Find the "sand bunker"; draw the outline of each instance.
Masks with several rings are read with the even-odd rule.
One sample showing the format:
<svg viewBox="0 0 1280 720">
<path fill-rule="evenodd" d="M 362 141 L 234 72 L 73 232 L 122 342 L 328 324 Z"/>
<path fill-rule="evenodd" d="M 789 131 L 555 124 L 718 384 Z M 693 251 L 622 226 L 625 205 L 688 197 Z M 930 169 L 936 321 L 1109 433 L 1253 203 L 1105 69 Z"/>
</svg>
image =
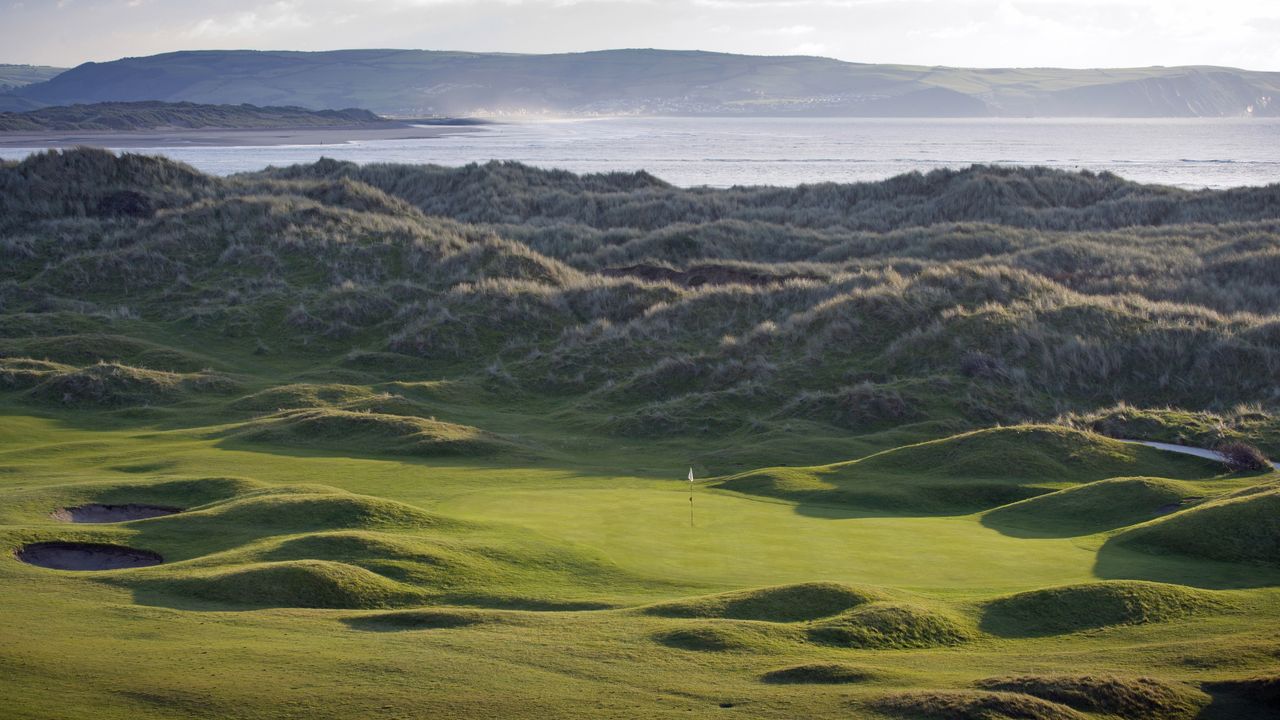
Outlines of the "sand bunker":
<svg viewBox="0 0 1280 720">
<path fill-rule="evenodd" d="M 80 523 L 114 523 L 145 519 L 170 515 L 182 512 L 182 508 L 139 504 L 112 505 L 108 504 L 88 504 L 79 506 L 62 508 L 51 513 L 52 518 L 65 522 Z"/>
<path fill-rule="evenodd" d="M 52 569 L 82 571 L 98 571 L 151 566 L 161 564 L 164 559 L 157 553 L 115 545 L 71 542 L 43 542 L 29 544 L 16 551 L 15 555 L 18 560 L 29 564 Z"/>
</svg>

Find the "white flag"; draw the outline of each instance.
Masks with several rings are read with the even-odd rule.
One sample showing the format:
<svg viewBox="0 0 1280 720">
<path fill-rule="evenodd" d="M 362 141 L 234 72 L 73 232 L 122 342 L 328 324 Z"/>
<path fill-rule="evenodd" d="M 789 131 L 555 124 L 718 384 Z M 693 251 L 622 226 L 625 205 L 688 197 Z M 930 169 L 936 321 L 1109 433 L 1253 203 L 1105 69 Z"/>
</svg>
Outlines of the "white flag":
<svg viewBox="0 0 1280 720">
<path fill-rule="evenodd" d="M 691 467 L 690 468 L 688 474 L 688 481 L 690 482 L 694 482 L 694 473 Z"/>
</svg>

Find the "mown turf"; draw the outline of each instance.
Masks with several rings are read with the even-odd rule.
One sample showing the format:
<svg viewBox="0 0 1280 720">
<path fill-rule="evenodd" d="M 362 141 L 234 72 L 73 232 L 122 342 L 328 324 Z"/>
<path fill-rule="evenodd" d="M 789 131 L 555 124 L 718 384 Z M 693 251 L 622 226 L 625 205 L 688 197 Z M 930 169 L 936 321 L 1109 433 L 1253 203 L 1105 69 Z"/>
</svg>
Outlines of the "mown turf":
<svg viewBox="0 0 1280 720">
<path fill-rule="evenodd" d="M 1169 685 L 1221 679 L 1223 658 L 1235 658 L 1242 675 L 1261 672 L 1272 646 L 1265 629 L 1277 613 L 1270 590 L 1210 594 L 1172 586 L 1108 582 L 1076 592 L 1036 594 L 1042 586 L 1090 580 L 1096 551 L 1067 538 L 1019 538 L 983 525 L 981 516 L 866 516 L 695 488 L 695 527 L 689 528 L 685 467 L 670 479 L 543 465 L 343 458 L 232 448 L 202 433 L 83 429 L 45 420 L 8 418 L 0 426 L 0 491 L 15 501 L 3 509 L 6 542 L 75 539 L 156 549 L 172 561 L 157 567 L 100 574 L 57 573 L 4 560 L 3 654 L 21 717 L 41 717 L 40 703 L 52 693 L 109 718 L 215 713 L 228 717 L 274 716 L 298 708 L 315 717 L 375 716 L 386 704 L 406 714 L 601 717 L 685 717 L 728 712 L 759 717 L 885 713 L 918 717 L 941 701 L 942 713 L 1047 712 L 1044 702 L 1022 692 L 972 698 L 974 681 L 1038 673 L 1151 677 Z M 47 517 L 52 508 L 71 502 L 150 502 L 188 506 L 188 513 L 108 527 L 70 526 Z M 1213 690 L 1206 710 L 1253 707 L 1240 693 Z M 1020 593 L 1033 594 L 1020 613 L 997 613 L 991 608 Z M 44 645 L 26 641 L 33 624 L 51 630 Z M 340 681 L 341 694 L 308 686 L 317 678 Z M 1136 595 L 1137 611 L 1111 595 L 1115 586 Z M 878 705 L 879 698 L 904 692 L 930 696 Z M 1168 556 L 1188 568 L 1222 569 L 1182 556 Z M 199 674 L 182 669 L 194 646 Z M 1112 635 L 1090 634 L 1102 617 Z M 256 686 L 240 682 L 246 672 L 262 679 Z"/>
<path fill-rule="evenodd" d="M 1160 476 L 1183 478 L 1211 477 L 1217 468 L 1203 460 L 1172 457 L 1151 449 L 1061 427 L 1033 426 L 984 430 L 880 453 L 855 461 L 817 467 L 771 468 L 733 476 L 717 484 L 723 489 L 814 504 L 840 505 L 872 510 L 917 514 L 962 514 L 996 507 L 1050 492 L 1060 487 L 1132 474 L 1139 467 L 1158 468 Z"/>
<path fill-rule="evenodd" d="M 1223 561 L 1280 564 L 1280 486 L 1273 485 L 1251 488 L 1176 514 L 1129 529 L 1113 538 L 1111 542 L 1155 553 L 1172 553 Z"/>
<path fill-rule="evenodd" d="M 1200 497 L 1201 490 L 1193 485 L 1160 478 L 1114 478 L 1071 487 L 994 509 L 984 515 L 983 523 L 1004 532 L 1031 537 L 1087 535 L 1131 525 L 1180 510 Z"/>
</svg>

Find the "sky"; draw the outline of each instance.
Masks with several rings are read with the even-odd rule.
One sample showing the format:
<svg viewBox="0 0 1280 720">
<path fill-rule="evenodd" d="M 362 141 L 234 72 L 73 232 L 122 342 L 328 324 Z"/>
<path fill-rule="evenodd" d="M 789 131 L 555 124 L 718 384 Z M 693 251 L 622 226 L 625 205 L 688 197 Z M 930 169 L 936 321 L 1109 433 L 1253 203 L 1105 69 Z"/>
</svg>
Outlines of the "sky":
<svg viewBox="0 0 1280 720">
<path fill-rule="evenodd" d="M 284 49 L 397 48 L 544 53 L 639 47 L 706 50 L 752 54 L 805 54 L 855 61 L 979 67 L 1103 67 L 1210 64 L 1280 72 L 1280 0 L 211 0 L 0 0 L 0 62 L 65 66 L 187 49 Z"/>
</svg>

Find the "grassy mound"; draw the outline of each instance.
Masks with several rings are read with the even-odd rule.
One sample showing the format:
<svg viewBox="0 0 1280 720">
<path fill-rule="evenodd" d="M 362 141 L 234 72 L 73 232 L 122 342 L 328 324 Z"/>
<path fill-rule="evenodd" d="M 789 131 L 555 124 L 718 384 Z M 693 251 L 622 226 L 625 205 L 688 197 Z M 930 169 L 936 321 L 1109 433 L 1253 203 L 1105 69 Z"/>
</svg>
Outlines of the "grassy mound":
<svg viewBox="0 0 1280 720">
<path fill-rule="evenodd" d="M 229 499 L 236 496 L 258 491 L 262 486 L 252 479 L 231 477 L 207 477 L 205 478 L 177 479 L 151 483 L 130 483 L 113 486 L 108 489 L 95 489 L 89 496 L 95 501 L 108 504 L 141 503 L 187 507 L 197 507 Z"/>
<path fill-rule="evenodd" d="M 953 618 L 925 608 L 903 603 L 878 602 L 860 606 L 837 617 L 816 624 L 809 629 L 808 636 L 815 642 L 842 646 L 875 649 L 936 647 L 960 644 L 969 639 L 970 633 Z"/>
<path fill-rule="evenodd" d="M 246 494 L 199 508 L 182 516 L 183 526 L 238 526 L 245 529 L 277 532 L 290 531 L 389 528 L 417 528 L 437 526 L 443 523 L 440 518 L 407 504 L 375 497 L 348 493 L 323 486 L 290 487 L 286 486 Z M 164 522 L 176 523 L 179 519 L 169 519 Z"/>
<path fill-rule="evenodd" d="M 926 513 L 966 513 L 1004 505 L 1040 495 L 1063 483 L 1085 483 L 1120 476 L 1131 476 L 1143 472 L 1173 478 L 1205 477 L 1217 471 L 1213 463 L 1195 458 L 1173 457 L 1150 448 L 1118 442 L 1098 435 L 1056 426 L 1018 426 L 986 429 L 891 450 L 846 463 L 802 468 L 767 468 L 730 477 L 717 486 L 725 489 L 810 503 L 846 505 L 895 512 Z"/>
<path fill-rule="evenodd" d="M 1021 593 L 992 601 L 985 608 L 980 628 L 995 634 L 1014 637 L 1063 634 L 1103 627 L 1168 621 L 1224 608 L 1226 604 L 1209 593 L 1176 585 L 1139 581 L 1106 581 L 1042 589 Z"/>
<path fill-rule="evenodd" d="M 652 637 L 660 644 L 677 649 L 704 652 L 751 652 L 765 650 L 775 645 L 779 638 L 765 628 L 735 623 L 718 623 L 720 624 L 688 627 L 658 633 Z"/>
<path fill-rule="evenodd" d="M 878 599 L 879 595 L 835 583 L 805 583 L 747 590 L 694 598 L 655 605 L 644 609 L 649 614 L 670 617 L 701 618 L 718 618 L 788 622 L 811 620 L 835 615 L 850 608 Z"/>
<path fill-rule="evenodd" d="M 942 720 L 1082 720 L 1084 716 L 1068 707 L 1031 696 L 1016 693 L 973 691 L 916 691 L 886 696 L 872 703 L 874 709 L 893 716 Z"/>
<path fill-rule="evenodd" d="M 371 393 L 366 389 L 359 386 L 329 383 L 320 384 L 296 383 L 273 387 L 239 398 L 231 404 L 232 409 L 241 410 L 273 412 L 279 410 L 330 407 L 342 405 L 369 397 Z"/>
<path fill-rule="evenodd" d="M 238 386 L 229 377 L 215 373 L 174 373 L 105 362 L 81 368 L 69 368 L 50 372 L 30 390 L 30 397 L 41 401 L 76 405 L 129 406 L 159 404 L 175 401 L 187 393 L 223 393 L 232 391 Z"/>
<path fill-rule="evenodd" d="M 338 562 L 319 560 L 300 560 L 249 565 L 198 575 L 176 577 L 153 585 L 151 589 L 205 601 L 244 606 L 355 609 L 391 607 L 423 601 L 423 595 L 415 590 L 364 569 Z"/>
<path fill-rule="evenodd" d="M 977 686 L 985 690 L 1022 693 L 1069 706 L 1082 711 L 1112 715 L 1135 720 L 1172 720 L 1195 717 L 1209 699 L 1205 694 L 1189 687 L 1178 685 L 1147 677 L 1121 677 L 1109 675 L 1023 675 L 1014 677 L 990 678 L 978 681 Z"/>
<path fill-rule="evenodd" d="M 1280 564 L 1280 486 L 1271 485 L 1249 490 L 1128 530 L 1109 541 L 1159 553 L 1173 553 L 1200 558 L 1233 562 L 1250 562 Z"/>
<path fill-rule="evenodd" d="M 1177 508 L 1184 500 L 1195 496 L 1196 489 L 1177 481 L 1155 478 L 1115 478 L 1072 487 L 998 508 L 987 513 L 982 520 L 984 524 L 998 529 L 1044 536 L 1074 536 L 1091 534 L 1146 521 Z"/>
<path fill-rule="evenodd" d="M 31 388 L 57 375 L 73 371 L 75 367 L 57 363 L 27 358 L 0 358 L 0 390 L 23 390 Z"/>
<path fill-rule="evenodd" d="M 776 684 L 841 684 L 862 682 L 874 677 L 874 673 L 864 668 L 840 663 L 811 663 L 772 670 L 761 675 L 762 682 Z"/>
<path fill-rule="evenodd" d="M 286 411 L 246 425 L 237 436 L 248 441 L 325 449 L 337 449 L 374 454 L 437 456 L 442 455 L 476 456 L 492 454 L 514 446 L 497 436 L 474 427 L 421 418 L 373 412 L 358 412 L 328 408 Z"/>
<path fill-rule="evenodd" d="M 210 358 L 138 339 L 115 334 L 90 333 L 5 339 L 0 341 L 0 357 L 13 357 L 22 356 L 52 361 L 63 364 L 81 366 L 104 362 L 122 363 L 137 367 L 178 373 L 195 372 L 214 364 Z M 100 322 L 91 325 L 100 326 Z"/>
<path fill-rule="evenodd" d="M 255 551 L 251 559 L 266 561 L 317 559 L 335 560 L 362 567 L 400 582 L 429 587 L 436 591 L 467 586 L 472 583 L 493 582 L 496 569 L 495 563 L 471 550 L 455 546 L 450 542 L 407 535 L 393 535 L 376 532 L 347 530 L 294 536 L 281 540 L 273 546 Z"/>
<path fill-rule="evenodd" d="M 384 632 L 444 629 L 467 627 L 492 621 L 493 615 L 485 612 L 455 609 L 429 609 L 400 611 L 349 618 L 343 621 L 351 627 L 362 630 Z"/>
</svg>

